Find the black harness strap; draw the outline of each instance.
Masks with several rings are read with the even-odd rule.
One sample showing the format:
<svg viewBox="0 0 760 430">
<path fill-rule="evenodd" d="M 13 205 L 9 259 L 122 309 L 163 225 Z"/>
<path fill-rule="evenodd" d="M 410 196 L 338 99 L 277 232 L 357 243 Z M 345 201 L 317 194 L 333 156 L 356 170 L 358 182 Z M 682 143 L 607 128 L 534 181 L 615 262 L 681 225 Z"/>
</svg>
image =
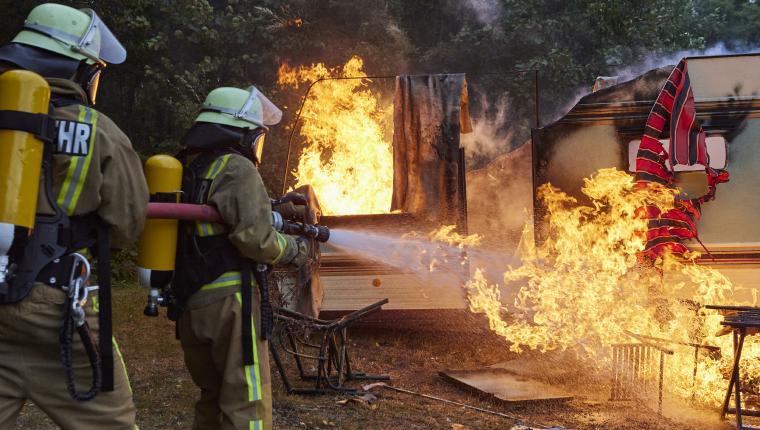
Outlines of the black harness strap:
<svg viewBox="0 0 760 430">
<path fill-rule="evenodd" d="M 98 267 L 97 267 L 99 311 L 98 317 L 99 327 L 99 342 L 102 371 L 102 391 L 113 391 L 114 387 L 114 371 L 113 356 L 112 333 L 112 309 L 111 286 L 111 277 L 109 227 L 104 223 L 99 224 L 97 238 L 97 257 Z"/>
<path fill-rule="evenodd" d="M 177 300 L 170 310 L 171 319 L 177 321 L 187 300 L 206 283 L 211 282 L 225 272 L 235 270 L 241 273 L 241 322 L 243 357 L 245 365 L 254 365 L 253 346 L 255 332 L 252 317 L 253 277 L 258 285 L 261 299 L 261 326 L 259 337 L 263 340 L 268 340 L 271 335 L 273 323 L 273 312 L 269 299 L 268 286 L 266 278 L 267 271 L 258 271 L 256 263 L 242 257 L 239 252 L 229 241 L 226 234 L 202 237 L 197 236 L 194 229 L 185 224 L 181 224 L 178 246 L 177 264 L 172 285 L 173 295 Z M 191 163 L 182 162 L 186 167 L 183 181 L 184 201 L 199 204 L 206 204 L 208 187 L 202 187 L 202 174 L 212 162 L 225 153 L 236 152 L 229 149 L 203 151 Z M 182 153 L 177 157 L 186 160 L 186 153 Z"/>
<path fill-rule="evenodd" d="M 26 112 L 5 110 L 0 110 L 0 129 L 18 130 L 34 134 L 36 137 L 44 142 L 52 142 L 55 138 L 57 134 L 55 119 L 48 115 L 44 114 L 35 114 Z"/>
<path fill-rule="evenodd" d="M 254 365 L 253 346 L 253 332 L 252 311 L 251 307 L 252 299 L 251 266 L 245 260 L 241 259 L 241 305 L 242 311 L 241 320 L 242 328 L 242 335 L 243 361 L 245 365 Z"/>
<path fill-rule="evenodd" d="M 273 331 L 274 321 L 273 311 L 269 297 L 269 287 L 268 280 L 269 268 L 267 265 L 257 264 L 254 275 L 259 288 L 261 301 L 260 306 L 260 320 L 261 318 L 260 336 L 262 340 L 270 340 Z"/>
</svg>

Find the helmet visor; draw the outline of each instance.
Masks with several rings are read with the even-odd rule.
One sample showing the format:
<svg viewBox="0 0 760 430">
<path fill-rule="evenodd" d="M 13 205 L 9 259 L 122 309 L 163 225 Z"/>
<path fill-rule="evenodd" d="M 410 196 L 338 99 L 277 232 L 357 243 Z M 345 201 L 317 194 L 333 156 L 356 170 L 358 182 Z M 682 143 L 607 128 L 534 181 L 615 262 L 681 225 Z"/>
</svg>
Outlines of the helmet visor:
<svg viewBox="0 0 760 430">
<path fill-rule="evenodd" d="M 261 105 L 263 126 L 270 126 L 278 124 L 281 120 L 283 115 L 282 111 L 278 108 L 265 96 L 255 87 L 251 86 L 249 89 L 251 93 L 248 100 L 258 99 Z"/>
<path fill-rule="evenodd" d="M 83 9 L 81 10 L 91 16 L 91 21 L 87 30 L 78 42 L 75 49 L 84 54 L 89 56 L 94 54 L 98 59 L 111 64 L 118 64 L 123 63 L 126 59 L 126 50 L 106 25 L 92 9 Z"/>
<path fill-rule="evenodd" d="M 202 104 L 201 112 L 207 111 L 216 112 L 228 115 L 233 119 L 259 127 L 267 128 L 280 122 L 282 117 L 282 111 L 277 107 L 257 89 L 253 85 L 248 88 L 249 93 L 241 108 L 236 108 L 220 106 L 209 103 Z M 236 124 L 228 124 L 240 127 L 251 128 Z"/>
</svg>

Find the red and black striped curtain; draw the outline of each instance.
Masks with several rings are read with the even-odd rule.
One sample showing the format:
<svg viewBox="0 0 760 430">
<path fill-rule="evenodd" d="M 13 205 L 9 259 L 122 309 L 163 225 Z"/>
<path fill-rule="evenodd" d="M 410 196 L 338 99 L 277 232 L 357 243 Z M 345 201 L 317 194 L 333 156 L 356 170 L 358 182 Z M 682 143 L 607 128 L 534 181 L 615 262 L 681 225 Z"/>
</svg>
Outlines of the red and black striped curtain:
<svg viewBox="0 0 760 430">
<path fill-rule="evenodd" d="M 681 255 L 688 250 L 683 241 L 697 237 L 696 221 L 701 217 L 701 204 L 714 198 L 717 184 L 728 181 L 728 172 L 715 170 L 709 167 L 709 155 L 707 151 L 704 131 L 696 118 L 695 104 L 687 67 L 687 62 L 684 57 L 673 70 L 661 91 L 649 115 L 637 155 L 636 166 L 636 178 L 637 186 L 655 190 L 658 186 L 673 187 L 674 174 L 672 169 L 676 165 L 703 165 L 706 171 L 708 183 L 708 192 L 703 196 L 690 200 L 676 199 L 674 208 L 664 212 L 654 205 L 642 208 L 644 215 L 649 219 L 647 235 L 647 244 L 644 252 L 645 256 L 654 259 L 668 251 Z M 658 140 L 662 135 L 666 125 L 669 125 L 670 144 L 666 150 Z"/>
</svg>

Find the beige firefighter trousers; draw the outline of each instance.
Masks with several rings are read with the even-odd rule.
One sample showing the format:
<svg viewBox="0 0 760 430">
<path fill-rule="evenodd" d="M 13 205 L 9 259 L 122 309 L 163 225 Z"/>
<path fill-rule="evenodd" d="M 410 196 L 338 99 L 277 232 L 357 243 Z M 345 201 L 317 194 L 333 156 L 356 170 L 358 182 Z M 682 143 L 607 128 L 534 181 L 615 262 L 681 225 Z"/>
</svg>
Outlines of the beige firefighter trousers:
<svg viewBox="0 0 760 430">
<path fill-rule="evenodd" d="M 242 342 L 242 313 L 239 292 L 202 306 L 192 307 L 184 311 L 179 322 L 180 339 L 184 352 L 185 362 L 195 384 L 201 389 L 200 398 L 196 404 L 193 430 L 267 430 L 272 428 L 272 405 L 268 350 L 268 342 L 261 340 L 258 335 L 260 327 L 260 308 L 258 295 L 254 289 L 252 309 L 253 329 L 254 366 L 243 365 Z"/>
<path fill-rule="evenodd" d="M 114 341 L 114 391 L 100 393 L 90 402 L 77 402 L 70 397 L 66 387 L 64 369 L 61 363 L 59 345 L 59 330 L 62 323 L 65 295 L 63 291 L 37 283 L 26 298 L 19 303 L 0 306 L 0 430 L 14 430 L 16 420 L 26 400 L 33 402 L 64 430 L 132 430 L 135 426 L 135 409 L 130 385 L 118 347 Z M 79 337 L 74 334 L 73 365 L 78 390 L 87 390 L 91 384 L 91 370 L 88 358 Z M 87 321 L 96 339 L 98 330 L 97 313 L 93 308 L 93 300 L 86 305 Z"/>
</svg>

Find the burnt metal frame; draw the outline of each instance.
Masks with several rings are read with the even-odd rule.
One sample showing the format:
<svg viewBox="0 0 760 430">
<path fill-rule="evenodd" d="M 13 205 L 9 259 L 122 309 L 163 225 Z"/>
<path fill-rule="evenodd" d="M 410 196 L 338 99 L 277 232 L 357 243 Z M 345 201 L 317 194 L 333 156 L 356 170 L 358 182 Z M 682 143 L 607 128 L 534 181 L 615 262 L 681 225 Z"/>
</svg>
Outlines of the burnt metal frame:
<svg viewBox="0 0 760 430">
<path fill-rule="evenodd" d="M 696 343 L 675 341 L 649 336 L 637 334 L 626 330 L 624 333 L 641 343 L 613 345 L 613 371 L 611 400 L 627 400 L 631 398 L 631 391 L 624 386 L 625 381 L 620 379 L 630 376 L 629 381 L 634 383 L 641 380 L 640 368 L 643 359 L 645 363 L 653 358 L 648 348 L 654 348 L 660 351 L 660 357 L 658 405 L 658 412 L 662 414 L 662 405 L 664 370 L 664 354 L 672 355 L 676 352 L 663 345 L 680 345 L 694 348 L 694 366 L 692 376 L 692 389 L 696 386 L 699 356 L 700 350 L 704 350 L 713 356 L 720 355 L 720 347 Z M 619 367 L 632 364 L 633 368 L 627 371 L 632 374 L 627 375 L 625 370 Z M 691 392 L 694 398 L 695 392 Z"/>
<path fill-rule="evenodd" d="M 652 350 L 659 352 L 658 390 L 658 413 L 662 414 L 663 391 L 664 381 L 664 361 L 665 355 L 673 355 L 675 352 L 656 343 L 638 339 L 640 343 L 629 343 L 612 345 L 613 351 L 613 374 L 610 400 L 629 400 L 633 398 L 634 390 L 630 389 L 630 385 L 643 381 L 646 385 L 645 389 L 648 393 L 649 384 L 642 374 L 650 369 L 650 365 L 657 359 L 656 354 Z"/>
<path fill-rule="evenodd" d="M 640 341 L 650 341 L 655 343 L 686 346 L 694 348 L 694 366 L 692 376 L 692 390 L 693 390 L 696 385 L 697 379 L 699 355 L 700 350 L 704 350 L 712 356 L 715 357 L 719 357 L 721 353 L 720 347 L 696 343 L 675 341 L 661 338 L 637 334 L 627 331 L 625 333 Z M 692 399 L 694 398 L 696 393 L 692 391 Z"/>
<path fill-rule="evenodd" d="M 381 310 L 382 305 L 388 303 L 388 298 L 348 314 L 336 320 L 324 320 L 312 317 L 284 308 L 275 308 L 274 318 L 279 322 L 276 335 L 283 350 L 294 357 L 300 378 L 306 381 L 314 381 L 314 388 L 294 387 L 289 380 L 278 351 L 274 343 L 275 335 L 270 343 L 270 350 L 288 394 L 320 394 L 337 393 L 356 394 L 360 390 L 345 387 L 344 382 L 352 380 L 366 380 L 387 381 L 391 378 L 387 375 L 370 375 L 352 371 L 349 356 L 348 325 L 371 313 Z M 321 338 L 318 345 L 311 343 L 294 333 L 294 326 L 321 333 Z M 317 360 L 317 374 L 306 374 L 302 359 Z M 305 353 L 306 349 L 318 350 L 318 356 Z M 285 345 L 285 336 L 290 347 Z"/>
<path fill-rule="evenodd" d="M 732 373 L 721 410 L 721 418 L 725 418 L 727 414 L 734 414 L 736 417 L 736 428 L 740 430 L 749 427 L 744 427 L 742 421 L 742 416 L 760 417 L 760 410 L 742 409 L 741 402 L 740 364 L 744 341 L 747 335 L 751 335 L 747 329 L 760 329 L 760 308 L 755 307 L 737 306 L 726 306 L 708 305 L 704 308 L 720 311 L 724 313 L 724 319 L 721 323 L 721 325 L 731 328 L 733 337 L 733 348 L 734 356 Z M 734 396 L 734 409 L 729 406 L 732 393 Z"/>
</svg>

